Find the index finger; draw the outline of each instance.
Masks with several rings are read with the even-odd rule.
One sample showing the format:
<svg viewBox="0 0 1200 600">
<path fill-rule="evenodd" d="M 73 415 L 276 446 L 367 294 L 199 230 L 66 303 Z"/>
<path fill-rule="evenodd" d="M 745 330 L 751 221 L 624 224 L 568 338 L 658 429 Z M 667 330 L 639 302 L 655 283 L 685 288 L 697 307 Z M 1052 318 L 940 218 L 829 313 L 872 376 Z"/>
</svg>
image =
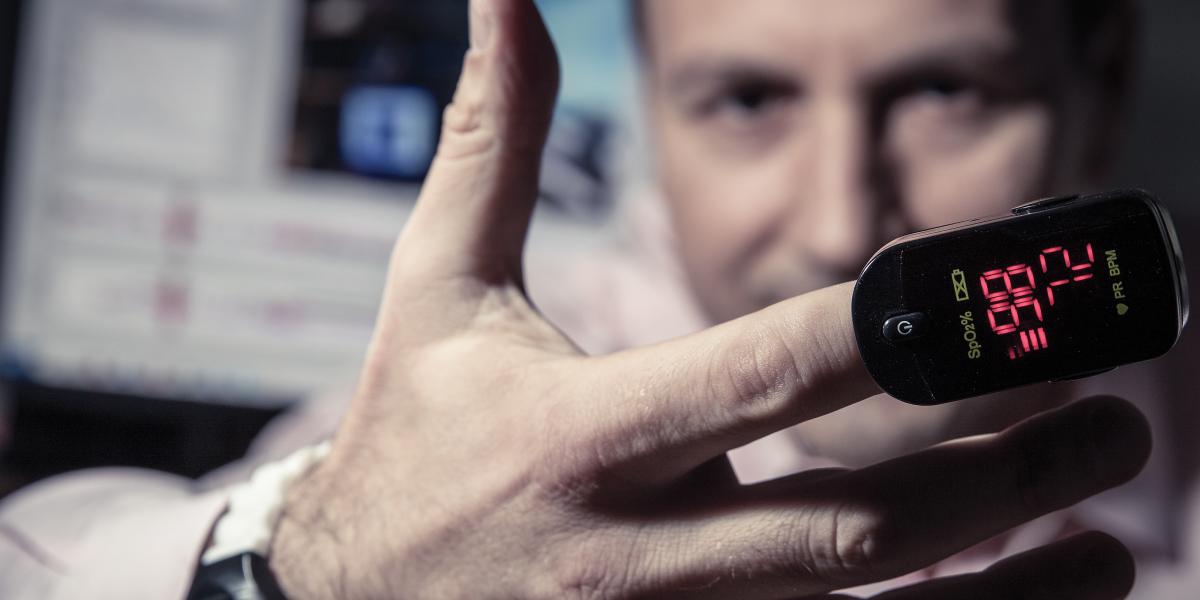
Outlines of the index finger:
<svg viewBox="0 0 1200 600">
<path fill-rule="evenodd" d="M 672 478 L 727 451 L 793 425 L 829 413 L 881 392 L 861 360 L 851 320 L 852 283 L 808 293 L 736 320 L 684 338 L 596 359 L 589 385 L 603 396 L 589 406 L 604 405 L 604 409 L 588 417 L 604 435 L 609 464 L 653 456 L 656 477 Z"/>
</svg>

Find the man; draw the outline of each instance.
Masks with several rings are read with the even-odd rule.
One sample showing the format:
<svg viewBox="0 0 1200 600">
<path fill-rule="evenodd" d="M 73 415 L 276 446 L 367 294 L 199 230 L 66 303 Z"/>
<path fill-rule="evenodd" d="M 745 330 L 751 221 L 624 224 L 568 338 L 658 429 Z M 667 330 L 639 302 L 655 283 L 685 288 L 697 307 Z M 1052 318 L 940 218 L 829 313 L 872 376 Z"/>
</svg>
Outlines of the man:
<svg viewBox="0 0 1200 600">
<path fill-rule="evenodd" d="M 879 441 L 849 447 L 824 433 L 848 428 L 821 418 L 878 393 L 862 366 L 849 324 L 849 286 L 842 285 L 880 243 L 908 230 L 1001 209 L 1055 186 L 1084 186 L 1099 161 L 1095 124 L 1110 120 L 1099 90 L 1120 70 L 1098 32 L 1120 16 L 1110 4 L 1081 39 L 1061 35 L 1068 4 L 1013 0 L 777 0 L 753 2 L 659 0 L 644 7 L 646 77 L 663 181 L 680 258 L 703 316 L 721 326 L 652 346 L 589 358 L 526 301 L 522 249 L 557 80 L 554 50 L 529 0 L 479 0 L 472 5 L 472 44 L 436 163 L 394 254 L 381 313 L 358 388 L 326 459 L 289 490 L 270 543 L 270 565 L 289 597 L 689 597 L 783 598 L 816 596 L 925 568 L 1011 528 L 1126 481 L 1139 471 L 1150 449 L 1146 423 L 1131 405 L 1109 397 L 1082 401 L 994 433 L 942 445 L 856 471 L 823 469 L 741 486 L 723 453 L 799 423 L 814 424 L 799 437 L 821 453 L 864 464 L 961 433 L 993 431 L 1067 398 L 1035 393 L 1010 410 L 906 409 L 882 397 L 864 415 L 885 414 L 893 429 Z M 179 595 L 224 498 L 219 492 L 197 498 L 176 492 L 128 501 L 112 526 L 81 518 L 89 542 L 64 565 L 45 549 L 53 536 L 21 524 L 73 504 L 52 486 L 28 493 L 0 516 L 27 546 L 17 559 L 40 571 L 38 583 L 56 594 Z M 977 574 L 916 584 L 888 598 L 1018 597 L 1036 590 L 1052 597 L 1117 598 L 1132 584 L 1129 554 L 1111 538 L 1089 533 L 1020 555 Z M 121 587 L 122 566 L 97 574 L 103 543 L 145 533 L 153 521 L 183 532 L 159 543 L 157 565 L 174 564 Z M 73 495 L 99 499 L 122 487 L 75 482 Z M 130 519 L 130 507 L 173 505 L 174 509 Z M 586 304 L 558 322 L 586 322 Z M 127 543 L 128 555 L 150 559 L 143 546 Z"/>
<path fill-rule="evenodd" d="M 1131 35 L 1128 2 L 1000 2 L 748 3 L 645 3 L 647 77 L 660 154 L 660 173 L 679 236 L 683 262 L 705 311 L 717 323 L 805 292 L 854 278 L 877 249 L 902 234 L 977 216 L 1000 213 L 1029 199 L 1100 185 L 1118 122 Z M 845 429 L 827 418 L 802 429 L 806 442 L 853 464 L 871 463 L 889 453 L 997 428 L 1066 399 L 1060 391 L 1046 388 L 1033 395 L 1027 389 L 990 401 L 932 409 L 911 407 L 880 397 L 838 415 L 846 426 L 883 411 L 887 425 L 852 447 L 843 444 Z"/>
</svg>

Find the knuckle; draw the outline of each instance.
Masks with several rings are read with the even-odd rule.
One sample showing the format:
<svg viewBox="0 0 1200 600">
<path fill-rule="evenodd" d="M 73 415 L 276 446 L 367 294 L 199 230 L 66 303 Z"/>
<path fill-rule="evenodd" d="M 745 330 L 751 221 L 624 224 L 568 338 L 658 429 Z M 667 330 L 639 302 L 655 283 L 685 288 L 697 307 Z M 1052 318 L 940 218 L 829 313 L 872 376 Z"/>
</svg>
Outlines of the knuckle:
<svg viewBox="0 0 1200 600">
<path fill-rule="evenodd" d="M 536 465 L 536 488 L 540 501 L 547 505 L 568 509 L 590 505 L 601 492 L 600 478 L 593 460 L 587 457 L 587 453 L 572 449 L 539 453 L 545 458 Z M 585 456 L 573 456 L 577 454 Z"/>
<path fill-rule="evenodd" d="M 763 327 L 744 336 L 730 347 L 709 375 L 710 386 L 717 397 L 723 399 L 729 412 L 753 418 L 764 418 L 774 416 L 787 410 L 791 396 L 803 385 L 804 375 L 799 358 L 785 338 L 772 328 Z"/>
<path fill-rule="evenodd" d="M 578 600 L 610 600 L 630 597 L 632 592 L 630 558 L 627 551 L 621 552 L 616 549 L 622 546 L 604 536 L 594 536 L 574 545 L 574 549 L 560 554 L 552 567 L 552 585 L 548 597 Z"/>
<path fill-rule="evenodd" d="M 1046 505 L 1045 490 L 1046 484 L 1043 470 L 1038 466 L 1038 462 L 1029 448 L 1027 442 L 1016 443 L 1015 458 L 1011 463 L 1015 466 L 1016 484 L 1015 488 L 1017 492 L 1021 509 L 1025 514 L 1039 512 L 1041 507 Z"/>
<path fill-rule="evenodd" d="M 488 96 L 486 87 L 489 59 L 487 54 L 477 49 L 471 49 L 465 54 L 462 71 L 452 101 L 443 112 L 443 134 L 467 133 L 479 129 L 483 122 L 483 116 L 487 107 Z"/>
<path fill-rule="evenodd" d="M 538 456 L 536 478 L 538 491 L 543 501 L 550 505 L 566 508 L 591 506 L 600 501 L 604 494 L 620 493 L 621 489 L 615 486 L 613 469 L 634 452 L 614 434 L 596 423 L 600 420 L 581 413 L 578 403 L 561 399 L 578 397 L 568 391 L 559 393 L 552 392 L 554 398 L 537 403 L 530 411 L 530 422 L 536 423 L 533 455 Z"/>
<path fill-rule="evenodd" d="M 489 157 L 496 147 L 497 139 L 483 122 L 485 107 L 482 102 L 472 99 L 456 99 L 443 113 L 443 133 L 438 147 L 437 156 L 439 166 L 443 167 L 457 163 L 463 164 L 464 168 L 477 168 L 478 165 L 465 162 L 476 157 Z"/>
<path fill-rule="evenodd" d="M 1010 455 L 1004 462 L 1012 466 L 1018 503 L 1024 514 L 1040 514 L 1058 506 L 1063 500 L 1063 487 L 1060 476 L 1062 472 L 1062 448 L 1054 441 L 1058 436 L 1038 435 L 1045 432 L 1023 431 L 1016 436 L 1008 451 Z"/>
<path fill-rule="evenodd" d="M 792 570 L 808 577 L 814 577 L 834 588 L 873 581 L 884 578 L 881 567 L 888 559 L 893 531 L 892 521 L 885 515 L 877 511 L 867 511 L 842 505 L 825 514 L 815 515 L 800 533 L 802 542 L 796 545 L 797 550 L 793 560 Z"/>
</svg>

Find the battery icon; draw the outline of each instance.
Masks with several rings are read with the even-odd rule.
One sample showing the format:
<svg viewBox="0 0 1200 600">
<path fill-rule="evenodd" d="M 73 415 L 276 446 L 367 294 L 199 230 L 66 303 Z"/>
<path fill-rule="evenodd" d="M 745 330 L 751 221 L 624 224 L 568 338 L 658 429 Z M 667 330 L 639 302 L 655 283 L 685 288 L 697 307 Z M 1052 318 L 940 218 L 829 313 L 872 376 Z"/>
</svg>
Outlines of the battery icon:
<svg viewBox="0 0 1200 600">
<path fill-rule="evenodd" d="M 969 300 L 969 292 L 965 273 L 959 269 L 955 269 L 952 273 L 952 279 L 956 300 L 959 302 L 964 302 Z"/>
</svg>

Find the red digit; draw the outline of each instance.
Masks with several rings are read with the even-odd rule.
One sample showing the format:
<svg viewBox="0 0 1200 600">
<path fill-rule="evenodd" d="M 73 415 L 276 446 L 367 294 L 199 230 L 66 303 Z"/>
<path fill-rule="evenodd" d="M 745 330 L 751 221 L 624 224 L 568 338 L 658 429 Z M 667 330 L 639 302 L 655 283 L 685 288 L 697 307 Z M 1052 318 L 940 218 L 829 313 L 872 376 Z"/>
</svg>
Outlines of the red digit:
<svg viewBox="0 0 1200 600">
<path fill-rule="evenodd" d="M 1019 327 L 1023 321 L 1020 310 L 1024 309 L 1026 313 L 1024 320 L 1031 323 L 1035 321 L 1039 323 L 1043 321 L 1043 314 L 1039 299 L 1027 296 L 1016 300 L 1011 307 L 1014 323 Z M 1029 313 L 1032 308 L 1032 314 Z"/>
<path fill-rule="evenodd" d="M 1007 298 L 1010 285 L 1006 285 L 1004 290 L 992 291 L 989 282 L 1001 281 L 1006 279 L 1004 272 L 999 269 L 984 273 L 981 277 L 981 286 L 984 297 L 990 302 L 994 302 L 1002 298 Z"/>
<path fill-rule="evenodd" d="M 1047 316 L 1037 292 L 1039 286 L 1032 267 L 1027 264 L 1017 264 L 1007 268 L 988 271 L 981 276 L 980 283 L 983 293 L 989 304 L 988 313 L 988 323 L 995 334 L 1002 336 L 1015 334 L 1008 352 L 1010 360 L 1016 360 L 1029 353 L 1047 349 L 1049 345 L 1044 323 Z M 1050 308 L 1056 304 L 1055 288 L 1092 278 L 1091 270 L 1094 264 L 1094 247 L 1089 243 L 1085 249 L 1089 262 L 1076 264 L 1069 251 L 1063 246 L 1050 247 L 1042 251 L 1038 259 L 1042 274 L 1048 277 L 1047 298 Z M 1003 289 L 999 289 L 999 282 L 1003 282 Z"/>
<path fill-rule="evenodd" d="M 1015 320 L 1018 318 L 1016 312 L 1009 303 L 997 303 L 991 305 L 988 311 L 989 323 L 995 334 L 1003 336 L 1015 332 L 1020 324 Z M 1008 318 L 1010 322 L 1003 322 Z"/>
<path fill-rule="evenodd" d="M 1078 273 L 1073 279 L 1074 282 L 1080 282 L 1092 279 L 1094 275 L 1090 272 L 1095 263 L 1093 245 L 1089 243 L 1086 247 L 1086 252 L 1089 259 L 1087 263 L 1074 266 L 1072 270 Z"/>
<path fill-rule="evenodd" d="M 1045 249 L 1039 258 L 1043 274 L 1050 275 L 1051 270 L 1056 271 L 1055 275 L 1050 277 L 1050 282 L 1047 291 L 1047 299 L 1050 306 L 1054 306 L 1057 299 L 1053 289 L 1075 282 L 1082 282 L 1093 278 L 1092 270 L 1095 262 L 1094 245 L 1087 243 L 1083 252 L 1088 256 L 1087 262 L 1075 263 L 1068 249 L 1062 246 L 1057 246 Z M 1061 259 L 1061 268 L 1057 263 Z M 1062 274 L 1058 275 L 1061 270 Z M 1047 257 L 1051 257 L 1048 261 Z"/>
<path fill-rule="evenodd" d="M 989 324 L 995 334 L 1003 336 L 1016 333 L 1022 322 L 1021 309 L 1033 308 L 1033 314 L 1026 317 L 1026 320 L 1042 321 L 1043 317 L 1040 301 L 1034 298 L 1037 285 L 1032 268 L 1026 264 L 1017 264 L 1002 270 L 998 269 L 984 273 L 980 280 L 982 290 L 989 303 L 988 316 Z M 1003 280 L 1005 289 L 993 291 L 993 284 Z"/>
</svg>

